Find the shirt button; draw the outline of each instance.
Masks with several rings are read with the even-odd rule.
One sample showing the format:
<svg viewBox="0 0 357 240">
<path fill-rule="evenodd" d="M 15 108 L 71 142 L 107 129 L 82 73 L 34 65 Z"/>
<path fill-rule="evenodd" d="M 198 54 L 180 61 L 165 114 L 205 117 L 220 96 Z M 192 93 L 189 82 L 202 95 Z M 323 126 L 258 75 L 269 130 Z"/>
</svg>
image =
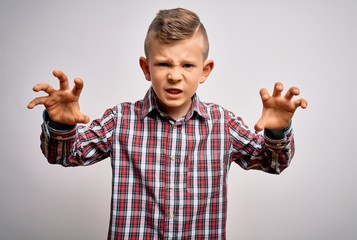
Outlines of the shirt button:
<svg viewBox="0 0 357 240">
<path fill-rule="evenodd" d="M 169 218 L 172 219 L 174 218 L 174 214 L 172 213 L 170 213 Z"/>
<path fill-rule="evenodd" d="M 175 156 L 173 155 L 170 156 L 171 161 L 174 161 L 175 160 Z"/>
<path fill-rule="evenodd" d="M 175 188 L 175 184 L 170 184 L 170 189 L 174 189 Z"/>
</svg>

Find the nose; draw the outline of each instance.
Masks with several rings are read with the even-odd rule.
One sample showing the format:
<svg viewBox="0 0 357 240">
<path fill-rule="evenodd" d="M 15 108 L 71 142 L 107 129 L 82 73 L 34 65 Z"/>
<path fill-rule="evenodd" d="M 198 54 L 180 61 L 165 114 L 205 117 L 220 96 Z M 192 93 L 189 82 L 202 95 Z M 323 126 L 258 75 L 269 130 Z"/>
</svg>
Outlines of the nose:
<svg viewBox="0 0 357 240">
<path fill-rule="evenodd" d="M 174 68 L 170 70 L 168 74 L 168 79 L 171 81 L 180 81 L 182 79 L 182 75 L 181 71 L 177 68 Z"/>
</svg>

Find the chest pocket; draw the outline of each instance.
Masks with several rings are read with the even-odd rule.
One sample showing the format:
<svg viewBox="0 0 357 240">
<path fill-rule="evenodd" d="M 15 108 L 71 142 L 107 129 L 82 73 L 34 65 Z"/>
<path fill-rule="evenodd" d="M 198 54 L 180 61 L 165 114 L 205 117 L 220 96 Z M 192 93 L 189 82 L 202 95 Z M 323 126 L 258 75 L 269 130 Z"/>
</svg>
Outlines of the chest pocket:
<svg viewBox="0 0 357 240">
<path fill-rule="evenodd" d="M 216 195 L 223 190 L 224 186 L 223 175 L 223 167 L 221 162 L 219 159 L 215 160 L 199 159 L 192 161 L 191 158 L 188 164 L 188 170 L 186 178 L 186 188 L 188 193 L 195 197 L 202 198 L 208 198 Z"/>
</svg>

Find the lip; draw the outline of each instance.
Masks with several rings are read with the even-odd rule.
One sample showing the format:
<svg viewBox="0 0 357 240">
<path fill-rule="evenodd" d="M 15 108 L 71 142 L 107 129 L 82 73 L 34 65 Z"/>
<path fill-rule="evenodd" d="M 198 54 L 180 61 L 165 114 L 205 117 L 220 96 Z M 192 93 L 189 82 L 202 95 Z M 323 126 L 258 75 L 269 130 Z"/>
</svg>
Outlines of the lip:
<svg viewBox="0 0 357 240">
<path fill-rule="evenodd" d="M 179 89 L 175 88 L 167 88 L 169 89 L 165 89 L 165 92 L 172 98 L 177 98 L 183 91 Z"/>
<path fill-rule="evenodd" d="M 178 94 L 182 92 L 182 90 L 175 88 L 169 88 L 165 90 L 167 92 L 171 94 Z"/>
</svg>

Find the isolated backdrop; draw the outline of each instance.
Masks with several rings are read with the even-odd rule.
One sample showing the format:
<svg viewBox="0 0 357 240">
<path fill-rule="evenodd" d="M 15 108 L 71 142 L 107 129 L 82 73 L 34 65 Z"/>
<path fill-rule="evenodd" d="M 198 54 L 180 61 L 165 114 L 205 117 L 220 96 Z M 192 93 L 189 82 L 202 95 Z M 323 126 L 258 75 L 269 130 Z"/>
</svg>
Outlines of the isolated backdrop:
<svg viewBox="0 0 357 240">
<path fill-rule="evenodd" d="M 39 147 L 39 140 L 42 106 L 31 111 L 26 109 L 27 102 L 39 95 L 32 92 L 32 86 L 39 82 L 49 82 L 56 86 L 58 81 L 50 75 L 53 69 L 63 69 L 70 78 L 81 77 L 86 83 L 81 100 L 82 111 L 90 115 L 91 119 L 99 118 L 106 109 L 124 101 L 134 101 L 143 97 L 150 84 L 142 76 L 138 61 L 143 52 L 143 42 L 148 25 L 160 8 L 187 7 L 198 13 L 207 29 L 211 45 L 210 58 L 215 59 L 215 68 L 207 82 L 198 91 L 201 100 L 218 103 L 242 117 L 251 128 L 261 113 L 259 89 L 266 86 L 270 91 L 275 81 L 281 81 L 287 86 L 299 85 L 303 97 L 309 100 L 309 108 L 296 113 L 293 124 L 296 135 L 296 154 L 291 166 L 278 177 L 255 171 L 245 171 L 233 164 L 229 176 L 228 239 L 276 240 L 327 239 L 351 240 L 357 238 L 356 142 L 357 45 L 357 2 L 352 0 L 251 0 L 213 1 L 193 0 L 107 1 L 1 0 L 0 5 L 1 151 L 0 184 L 0 239 L 19 240 L 105 239 L 109 220 L 111 174 L 110 161 L 103 161 L 93 166 L 78 168 L 65 168 L 48 164 Z"/>
</svg>

